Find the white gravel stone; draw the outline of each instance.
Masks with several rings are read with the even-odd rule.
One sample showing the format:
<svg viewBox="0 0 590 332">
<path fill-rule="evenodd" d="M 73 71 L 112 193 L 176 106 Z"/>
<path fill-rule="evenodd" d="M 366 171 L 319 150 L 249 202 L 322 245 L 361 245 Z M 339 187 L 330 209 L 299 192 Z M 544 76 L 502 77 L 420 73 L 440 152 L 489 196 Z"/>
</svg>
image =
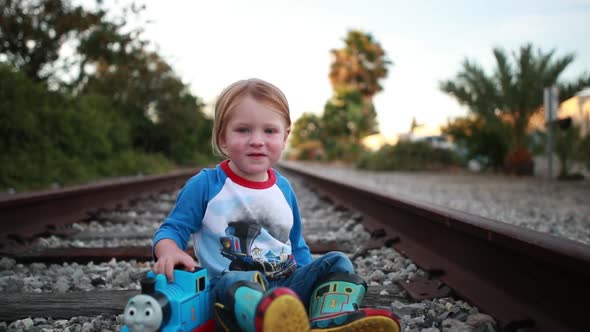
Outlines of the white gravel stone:
<svg viewBox="0 0 590 332">
<path fill-rule="evenodd" d="M 325 176 L 344 178 L 351 182 L 376 187 L 386 192 L 472 213 L 590 244 L 590 181 L 562 182 L 492 175 L 366 172 L 340 167 L 325 167 L 310 165 L 309 169 L 320 170 Z M 470 304 L 452 297 L 414 302 L 395 284 L 404 279 L 429 276 L 409 260 L 391 248 L 379 248 L 355 257 L 354 262 L 358 274 L 370 284 L 389 286 L 381 295 L 395 298 L 389 308 L 400 316 L 404 325 L 403 332 L 466 331 L 488 332 L 495 330 L 495 321 Z M 114 260 L 107 263 L 81 265 L 77 264 L 47 265 L 39 263 L 23 265 L 6 258 L 0 258 L 0 292 L 14 291 L 47 292 L 57 289 L 63 291 L 74 291 L 98 289 L 139 289 L 139 279 L 152 267 L 149 262 L 121 262 Z M 146 238 L 120 238 L 72 241 L 54 237 L 37 240 L 38 248 L 50 247 L 151 245 L 151 236 L 173 205 L 177 192 L 166 193 L 138 202 L 127 209 L 101 212 L 90 222 L 76 224 L 73 228 L 81 232 L 147 234 Z M 307 241 L 339 241 L 356 249 L 372 239 L 360 222 L 362 217 L 342 207 L 334 206 L 311 191 L 297 177 L 287 175 L 296 192 L 301 210 L 304 234 Z M 33 330 L 52 329 L 59 331 L 119 331 L 122 316 L 113 317 L 75 317 L 69 320 L 23 320 L 15 322 L 0 322 L 0 330 L 19 331 L 26 325 Z"/>
<path fill-rule="evenodd" d="M 362 170 L 341 166 L 328 166 L 311 163 L 305 163 L 305 169 L 318 172 L 329 178 L 342 179 L 362 186 L 375 188 L 400 197 L 435 204 L 446 208 L 450 208 L 527 228 L 584 243 L 590 245 L 590 180 L 574 181 L 565 181 L 549 180 L 537 177 L 521 177 L 490 174 L 416 172 L 379 172 Z"/>
</svg>

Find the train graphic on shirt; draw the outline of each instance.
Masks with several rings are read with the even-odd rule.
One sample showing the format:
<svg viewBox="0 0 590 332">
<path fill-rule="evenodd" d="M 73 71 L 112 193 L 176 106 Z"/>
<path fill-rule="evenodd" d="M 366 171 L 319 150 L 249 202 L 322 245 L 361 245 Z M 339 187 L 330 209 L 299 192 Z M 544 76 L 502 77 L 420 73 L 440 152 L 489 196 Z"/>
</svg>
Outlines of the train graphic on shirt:
<svg viewBox="0 0 590 332">
<path fill-rule="evenodd" d="M 258 224 L 253 222 L 240 221 L 236 222 L 230 222 L 225 230 L 226 236 L 219 237 L 222 247 L 220 252 L 222 256 L 230 260 L 229 270 L 244 271 L 250 271 L 255 270 L 260 272 L 269 280 L 285 278 L 292 274 L 296 268 L 296 263 L 294 257 L 291 253 L 275 253 L 271 250 L 264 250 L 253 245 L 255 241 L 262 233 L 262 227 Z"/>
<path fill-rule="evenodd" d="M 193 273 L 181 270 L 174 270 L 174 282 L 168 282 L 165 275 L 161 274 L 155 275 L 151 270 L 141 282 L 141 294 L 131 297 L 128 301 L 123 314 L 124 323 L 120 332 L 170 332 L 174 331 L 211 332 L 215 330 L 215 326 L 210 301 L 210 287 L 206 268 L 197 268 Z M 269 280 L 287 277 L 296 269 L 296 263 L 293 255 L 281 252 L 276 254 L 271 250 L 264 251 L 253 245 L 255 239 L 260 238 L 262 228 L 258 223 L 240 221 L 229 223 L 225 231 L 226 236 L 220 237 L 221 249 L 221 255 L 230 260 L 229 270 L 248 271 L 256 270 L 261 272 Z"/>
<path fill-rule="evenodd" d="M 141 294 L 129 298 L 123 313 L 124 324 L 120 332 L 176 332 L 180 331 L 193 332 L 213 332 L 215 327 L 210 300 L 210 287 L 206 268 L 197 268 L 193 273 L 181 270 L 174 270 L 174 282 L 168 282 L 165 275 L 161 274 L 155 275 L 151 270 L 141 282 Z"/>
</svg>

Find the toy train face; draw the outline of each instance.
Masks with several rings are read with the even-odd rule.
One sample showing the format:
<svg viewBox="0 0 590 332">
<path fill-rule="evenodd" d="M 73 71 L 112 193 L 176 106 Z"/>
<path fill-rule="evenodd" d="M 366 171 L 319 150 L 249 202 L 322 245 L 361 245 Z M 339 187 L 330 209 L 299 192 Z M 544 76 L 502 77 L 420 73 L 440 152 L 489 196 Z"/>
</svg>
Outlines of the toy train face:
<svg viewBox="0 0 590 332">
<path fill-rule="evenodd" d="M 164 315 L 169 316 L 169 306 L 164 305 L 155 298 L 149 295 L 140 294 L 133 297 L 129 300 L 124 313 L 125 322 L 131 331 L 137 331 L 141 330 L 146 331 L 158 331 L 164 321 Z"/>
<path fill-rule="evenodd" d="M 142 290 L 141 294 L 131 297 L 128 301 L 124 311 L 124 324 L 120 332 L 145 332 L 214 331 L 214 322 L 212 318 L 209 294 L 210 289 L 206 269 L 197 269 L 194 273 L 180 270 L 174 270 L 174 282 L 170 284 L 162 274 L 156 275 L 150 271 L 145 279 L 141 281 Z"/>
</svg>

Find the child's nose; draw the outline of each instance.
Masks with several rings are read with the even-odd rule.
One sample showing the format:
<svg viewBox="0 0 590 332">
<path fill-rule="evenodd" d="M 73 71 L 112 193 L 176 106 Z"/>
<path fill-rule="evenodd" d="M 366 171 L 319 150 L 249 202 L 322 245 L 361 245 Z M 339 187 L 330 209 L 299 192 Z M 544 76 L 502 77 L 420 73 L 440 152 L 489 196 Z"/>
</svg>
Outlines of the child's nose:
<svg viewBox="0 0 590 332">
<path fill-rule="evenodd" d="M 254 146 L 260 146 L 264 144 L 263 134 L 262 136 L 262 134 L 258 132 L 254 132 L 251 136 L 250 138 L 250 142 L 249 143 Z"/>
</svg>

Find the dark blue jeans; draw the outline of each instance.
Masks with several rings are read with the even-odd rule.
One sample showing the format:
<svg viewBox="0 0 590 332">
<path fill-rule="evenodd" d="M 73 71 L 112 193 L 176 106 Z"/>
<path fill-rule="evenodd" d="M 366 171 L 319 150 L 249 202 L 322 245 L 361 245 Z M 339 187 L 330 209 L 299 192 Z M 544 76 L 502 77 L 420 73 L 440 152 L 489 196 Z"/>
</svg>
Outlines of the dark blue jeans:
<svg viewBox="0 0 590 332">
<path fill-rule="evenodd" d="M 298 294 L 304 305 L 308 310 L 311 295 L 313 288 L 317 281 L 326 275 L 335 272 L 343 272 L 354 273 L 354 268 L 352 263 L 346 255 L 340 252 L 330 252 L 313 261 L 312 263 L 297 268 L 295 272 L 288 278 L 268 281 L 263 277 L 263 281 L 267 289 L 278 287 L 288 287 Z M 217 302 L 225 304 L 226 290 L 232 284 L 238 281 L 243 280 L 254 282 L 257 271 L 227 271 L 218 278 L 213 281 L 212 299 L 213 303 Z"/>
</svg>

